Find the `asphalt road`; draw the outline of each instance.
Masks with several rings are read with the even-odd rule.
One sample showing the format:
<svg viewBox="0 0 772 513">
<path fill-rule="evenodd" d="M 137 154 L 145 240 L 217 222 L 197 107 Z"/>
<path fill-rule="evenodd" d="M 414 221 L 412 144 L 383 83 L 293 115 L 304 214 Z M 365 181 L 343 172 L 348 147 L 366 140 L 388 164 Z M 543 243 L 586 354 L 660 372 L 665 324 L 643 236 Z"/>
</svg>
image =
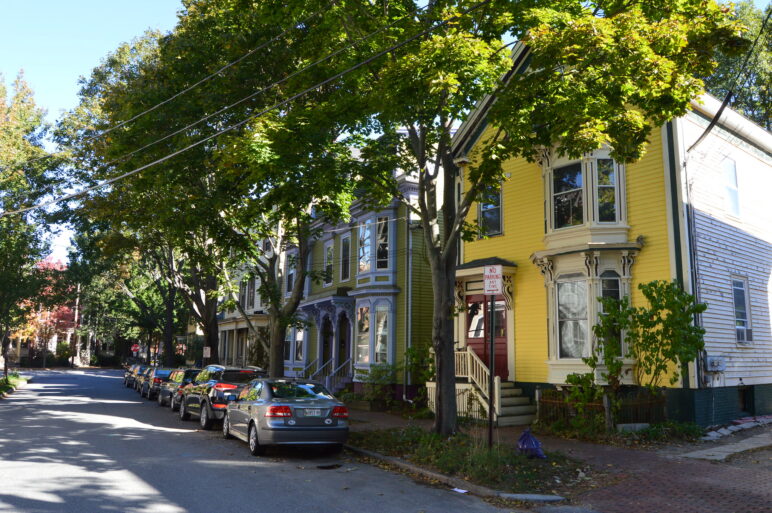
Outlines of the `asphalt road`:
<svg viewBox="0 0 772 513">
<path fill-rule="evenodd" d="M 35 512 L 112 513 L 149 512 L 155 513 L 342 512 L 446 513 L 503 512 L 475 497 L 420 484 L 401 474 L 392 473 L 345 456 L 301 449 L 269 451 L 267 456 L 256 458 L 250 455 L 244 442 L 221 439 L 219 431 L 200 431 L 196 421 L 183 422 L 169 410 L 139 397 L 137 393 L 122 386 L 122 371 L 49 371 L 32 373 L 33 381 L 0 403 L 0 511 L 19 513 Z M 340 463 L 338 468 L 324 470 L 317 467 Z"/>
</svg>

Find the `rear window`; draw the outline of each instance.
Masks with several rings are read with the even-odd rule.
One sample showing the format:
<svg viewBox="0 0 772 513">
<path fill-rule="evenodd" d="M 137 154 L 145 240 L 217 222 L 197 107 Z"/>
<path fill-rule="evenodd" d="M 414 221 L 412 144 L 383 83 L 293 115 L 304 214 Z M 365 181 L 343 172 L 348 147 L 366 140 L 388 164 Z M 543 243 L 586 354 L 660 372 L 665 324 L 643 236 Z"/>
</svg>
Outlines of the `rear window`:
<svg viewBox="0 0 772 513">
<path fill-rule="evenodd" d="M 222 376 L 222 381 L 232 383 L 246 383 L 261 376 L 261 373 L 249 370 L 237 371 L 239 370 L 224 370 Z"/>
<path fill-rule="evenodd" d="M 179 380 L 186 379 L 192 379 L 196 377 L 201 371 L 198 369 L 189 369 L 184 371 L 184 377 Z"/>
<path fill-rule="evenodd" d="M 165 377 L 169 376 L 172 371 L 171 369 L 158 369 L 160 370 L 156 370 L 154 377 Z"/>
<path fill-rule="evenodd" d="M 324 386 L 318 384 L 310 383 L 275 382 L 269 384 L 273 397 L 285 399 L 292 398 L 309 398 L 332 399 L 333 397 Z"/>
</svg>

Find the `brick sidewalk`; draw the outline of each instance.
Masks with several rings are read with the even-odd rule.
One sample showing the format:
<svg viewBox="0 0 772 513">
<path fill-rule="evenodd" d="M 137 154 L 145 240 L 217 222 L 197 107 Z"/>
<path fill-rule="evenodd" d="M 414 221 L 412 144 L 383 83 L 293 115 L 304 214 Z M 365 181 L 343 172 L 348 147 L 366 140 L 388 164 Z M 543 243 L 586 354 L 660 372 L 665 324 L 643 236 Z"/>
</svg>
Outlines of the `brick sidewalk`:
<svg viewBox="0 0 772 513">
<path fill-rule="evenodd" d="M 728 463 L 718 463 L 683 458 L 677 453 L 659 453 L 653 450 L 629 449 L 549 437 L 539 437 L 547 451 L 557 451 L 610 473 L 615 478 L 613 483 L 584 493 L 574 498 L 574 503 L 605 513 L 649 513 L 653 512 L 704 513 L 772 513 L 772 471 L 736 467 Z M 351 427 L 353 431 L 401 427 L 412 424 L 427 428 L 433 423 L 429 420 L 407 420 L 387 413 L 354 411 L 350 413 L 354 422 Z M 515 444 L 524 426 L 496 429 L 496 438 L 503 443 Z M 770 430 L 772 426 L 757 429 Z M 730 436 L 726 443 L 733 442 Z"/>
</svg>

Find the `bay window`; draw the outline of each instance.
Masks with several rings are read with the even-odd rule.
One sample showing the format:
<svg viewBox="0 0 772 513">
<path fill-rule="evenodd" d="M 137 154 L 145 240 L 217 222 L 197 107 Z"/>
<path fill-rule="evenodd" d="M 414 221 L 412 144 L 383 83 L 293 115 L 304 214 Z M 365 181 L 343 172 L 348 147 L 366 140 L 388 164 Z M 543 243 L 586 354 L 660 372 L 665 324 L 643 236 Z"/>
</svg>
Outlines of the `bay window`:
<svg viewBox="0 0 772 513">
<path fill-rule="evenodd" d="M 613 223 L 617 222 L 617 184 L 615 164 L 612 159 L 598 158 L 596 162 L 597 205 L 598 217 L 598 221 L 602 223 Z"/>
<path fill-rule="evenodd" d="M 330 241 L 325 245 L 324 250 L 324 268 L 325 272 L 324 279 L 324 286 L 328 286 L 332 284 L 333 280 L 333 264 L 334 252 L 333 241 Z"/>
<path fill-rule="evenodd" d="M 388 269 L 389 265 L 389 217 L 379 217 L 377 220 L 377 236 L 376 259 L 376 269 Z"/>
<path fill-rule="evenodd" d="M 587 283 L 582 279 L 557 282 L 557 302 L 558 340 L 559 358 L 572 358 L 577 359 L 588 355 L 587 348 L 588 337 L 587 316 Z"/>
<path fill-rule="evenodd" d="M 357 309 L 356 319 L 357 329 L 356 340 L 355 361 L 358 363 L 370 363 L 370 355 L 369 351 L 370 347 L 370 311 L 369 307 L 361 307 Z"/>
<path fill-rule="evenodd" d="M 358 250 L 358 273 L 364 273 L 369 272 L 371 268 L 371 257 L 372 251 L 371 247 L 372 241 L 372 222 L 370 221 L 359 223 Z"/>
<path fill-rule="evenodd" d="M 554 169 L 553 174 L 553 228 L 557 229 L 584 224 L 583 206 L 584 202 L 582 163 L 576 163 Z"/>
<path fill-rule="evenodd" d="M 388 307 L 385 305 L 378 305 L 375 309 L 376 314 L 375 318 L 376 324 L 374 353 L 375 355 L 375 363 L 388 363 L 388 354 L 387 350 L 388 346 Z"/>
<path fill-rule="evenodd" d="M 341 281 L 346 281 L 350 279 L 350 236 L 347 235 L 341 238 L 341 272 L 340 276 Z"/>
</svg>

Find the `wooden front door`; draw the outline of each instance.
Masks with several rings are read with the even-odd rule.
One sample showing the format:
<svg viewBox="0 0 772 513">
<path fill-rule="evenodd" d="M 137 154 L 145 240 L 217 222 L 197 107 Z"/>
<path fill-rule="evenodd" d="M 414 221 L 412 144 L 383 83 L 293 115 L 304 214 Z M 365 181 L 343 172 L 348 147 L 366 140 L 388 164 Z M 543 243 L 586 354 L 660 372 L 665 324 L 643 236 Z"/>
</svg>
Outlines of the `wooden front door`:
<svg viewBox="0 0 772 513">
<path fill-rule="evenodd" d="M 332 357 L 334 338 L 333 326 L 329 317 L 325 317 L 322 326 L 322 351 L 321 360 L 319 363 L 320 366 L 326 364 Z"/>
<path fill-rule="evenodd" d="M 490 325 L 490 296 L 478 295 L 471 295 L 466 297 L 467 310 L 466 315 L 467 322 L 466 331 L 466 342 L 487 367 L 489 363 L 489 343 Z M 508 380 L 507 321 L 506 305 L 503 296 L 497 296 L 495 300 L 495 328 L 494 337 L 495 359 L 495 375 L 504 380 Z"/>
</svg>

